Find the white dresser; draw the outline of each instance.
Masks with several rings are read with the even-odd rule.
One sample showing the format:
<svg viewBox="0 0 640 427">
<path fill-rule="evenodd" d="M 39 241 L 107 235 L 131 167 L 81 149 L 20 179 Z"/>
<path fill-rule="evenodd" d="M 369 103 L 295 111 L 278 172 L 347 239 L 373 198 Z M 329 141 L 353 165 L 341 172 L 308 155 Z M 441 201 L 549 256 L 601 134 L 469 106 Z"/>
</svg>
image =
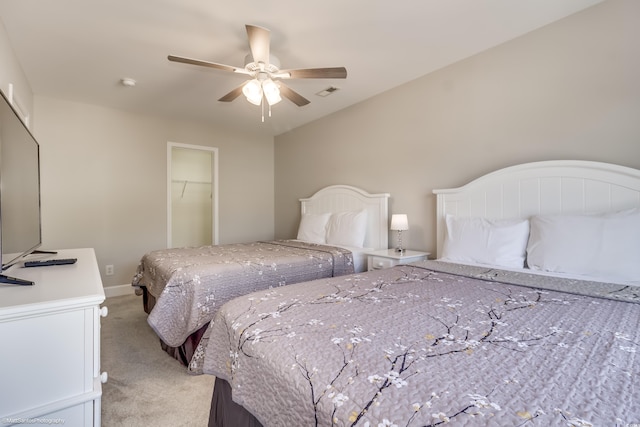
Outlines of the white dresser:
<svg viewBox="0 0 640 427">
<path fill-rule="evenodd" d="M 25 268 L 18 264 L 2 273 L 6 275 L 35 282 L 34 286 L 0 285 L 0 426 L 17 424 L 44 425 L 63 425 L 67 427 L 100 426 L 102 383 L 106 381 L 106 373 L 100 373 L 100 317 L 107 315 L 106 308 L 99 308 L 105 297 L 94 249 L 59 250 L 55 258 L 78 258 L 76 264 Z M 41 259 L 42 255 L 32 255 L 27 259 Z"/>
</svg>

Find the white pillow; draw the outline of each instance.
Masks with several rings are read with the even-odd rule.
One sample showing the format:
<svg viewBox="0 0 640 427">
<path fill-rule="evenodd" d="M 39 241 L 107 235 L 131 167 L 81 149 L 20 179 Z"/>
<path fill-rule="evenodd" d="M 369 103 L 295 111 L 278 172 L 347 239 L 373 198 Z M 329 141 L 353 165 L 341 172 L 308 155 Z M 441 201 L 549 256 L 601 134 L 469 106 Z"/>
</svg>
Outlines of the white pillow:
<svg viewBox="0 0 640 427">
<path fill-rule="evenodd" d="M 610 214 L 590 215 L 539 215 L 531 218 L 531 233 L 527 249 L 527 262 L 530 269 L 537 270 L 584 275 L 598 279 L 623 280 L 640 280 L 640 209 L 633 209 Z"/>
<path fill-rule="evenodd" d="M 483 218 L 462 218 L 446 215 L 446 230 L 443 248 L 442 260 L 466 263 L 483 264 L 494 266 L 516 268 L 523 268 L 526 254 L 526 248 L 529 231 L 529 223 L 527 219 L 503 220 L 491 220 Z"/>
<path fill-rule="evenodd" d="M 355 212 L 344 212 L 332 214 L 330 218 L 327 226 L 326 243 L 332 245 L 338 245 L 355 247 L 360 248 L 364 247 L 364 243 L 367 229 L 367 210 L 363 210 Z"/>
<path fill-rule="evenodd" d="M 311 243 L 324 244 L 326 243 L 326 233 L 328 221 L 331 215 L 330 213 L 324 214 L 303 214 L 298 229 L 297 239 Z"/>
</svg>

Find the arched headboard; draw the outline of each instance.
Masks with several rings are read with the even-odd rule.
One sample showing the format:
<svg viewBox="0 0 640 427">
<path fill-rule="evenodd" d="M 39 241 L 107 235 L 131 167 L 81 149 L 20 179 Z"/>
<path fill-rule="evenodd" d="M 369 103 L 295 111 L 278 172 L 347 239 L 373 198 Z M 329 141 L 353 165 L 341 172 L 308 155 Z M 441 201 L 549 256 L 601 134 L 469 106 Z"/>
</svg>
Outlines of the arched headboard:
<svg viewBox="0 0 640 427">
<path fill-rule="evenodd" d="M 432 190 L 437 196 L 437 253 L 440 257 L 444 240 L 446 214 L 463 217 L 481 217 L 493 219 L 508 218 L 526 218 L 538 214 L 571 214 L 611 212 L 634 207 L 640 207 L 640 170 L 607 163 L 572 160 L 560 160 L 528 163 L 501 169 L 480 177 L 461 187 L 450 189 Z"/>
<path fill-rule="evenodd" d="M 375 249 L 388 249 L 388 200 L 390 196 L 388 193 L 371 194 L 364 190 L 349 185 L 331 185 L 320 190 L 310 197 L 301 199 L 301 213 L 317 214 L 367 210 L 367 232 L 364 243 L 364 247 Z"/>
</svg>

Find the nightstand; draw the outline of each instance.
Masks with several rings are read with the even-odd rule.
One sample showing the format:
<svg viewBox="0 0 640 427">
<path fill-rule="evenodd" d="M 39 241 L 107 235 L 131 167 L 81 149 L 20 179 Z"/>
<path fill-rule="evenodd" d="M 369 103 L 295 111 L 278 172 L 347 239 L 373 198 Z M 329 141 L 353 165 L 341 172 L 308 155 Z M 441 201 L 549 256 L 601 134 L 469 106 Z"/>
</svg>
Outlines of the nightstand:
<svg viewBox="0 0 640 427">
<path fill-rule="evenodd" d="M 368 271 L 379 269 L 382 269 L 392 267 L 396 265 L 406 264 L 418 261 L 426 260 L 430 253 L 410 250 L 405 250 L 401 253 L 394 248 L 392 249 L 381 250 L 365 253 L 368 257 Z"/>
</svg>

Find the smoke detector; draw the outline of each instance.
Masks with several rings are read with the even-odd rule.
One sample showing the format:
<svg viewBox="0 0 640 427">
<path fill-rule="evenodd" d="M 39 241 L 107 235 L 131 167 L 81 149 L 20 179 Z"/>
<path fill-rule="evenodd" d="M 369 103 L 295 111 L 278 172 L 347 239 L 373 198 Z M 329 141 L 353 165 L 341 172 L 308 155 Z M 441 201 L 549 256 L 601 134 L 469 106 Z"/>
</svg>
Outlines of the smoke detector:
<svg viewBox="0 0 640 427">
<path fill-rule="evenodd" d="M 121 81 L 120 81 L 123 86 L 128 87 L 134 87 L 136 84 L 136 80 L 135 80 L 131 78 L 122 78 Z"/>
</svg>

